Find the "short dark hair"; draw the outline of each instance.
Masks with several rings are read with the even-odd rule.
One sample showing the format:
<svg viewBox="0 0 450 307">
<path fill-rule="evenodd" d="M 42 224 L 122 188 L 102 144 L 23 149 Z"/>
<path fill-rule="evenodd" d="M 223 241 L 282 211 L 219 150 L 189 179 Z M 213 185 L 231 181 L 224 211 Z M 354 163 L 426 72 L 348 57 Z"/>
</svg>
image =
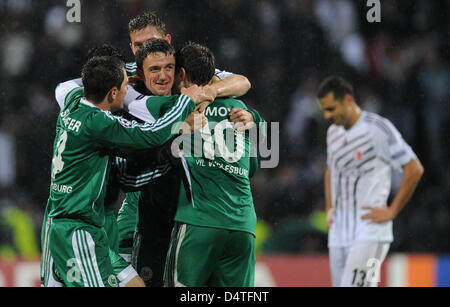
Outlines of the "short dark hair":
<svg viewBox="0 0 450 307">
<path fill-rule="evenodd" d="M 125 58 L 119 49 L 108 43 L 104 43 L 101 45 L 95 46 L 91 48 L 88 52 L 86 61 L 94 57 L 103 56 L 113 56 L 124 62 L 127 60 Z"/>
<path fill-rule="evenodd" d="M 117 58 L 112 56 L 98 56 L 90 59 L 83 66 L 81 75 L 84 88 L 84 94 L 87 99 L 91 100 L 95 103 L 100 103 L 111 89 L 111 88 L 116 87 L 120 90 L 124 77 L 124 63 Z"/>
<path fill-rule="evenodd" d="M 176 54 L 176 69 L 178 72 L 181 67 L 185 69 L 189 81 L 200 86 L 208 84 L 214 75 L 215 69 L 215 59 L 214 55 L 210 49 L 205 46 L 193 42 L 189 42 L 181 48 Z"/>
<path fill-rule="evenodd" d="M 172 45 L 171 45 L 166 41 L 163 39 L 150 39 L 150 40 L 146 42 L 140 47 L 135 56 L 137 67 L 141 70 L 143 70 L 143 63 L 145 59 L 148 55 L 152 53 L 161 52 L 167 55 L 175 55 L 175 51 Z"/>
<path fill-rule="evenodd" d="M 354 96 L 354 90 L 352 85 L 348 81 L 343 78 L 339 76 L 329 76 L 320 84 L 317 96 L 320 100 L 323 98 L 331 92 L 332 92 L 336 100 L 342 101 L 344 97 L 348 94 Z"/>
<path fill-rule="evenodd" d="M 131 19 L 128 24 L 128 29 L 129 33 L 146 28 L 148 26 L 154 26 L 162 35 L 166 35 L 166 27 L 163 21 L 157 16 L 155 12 L 153 12 L 147 11 Z"/>
</svg>

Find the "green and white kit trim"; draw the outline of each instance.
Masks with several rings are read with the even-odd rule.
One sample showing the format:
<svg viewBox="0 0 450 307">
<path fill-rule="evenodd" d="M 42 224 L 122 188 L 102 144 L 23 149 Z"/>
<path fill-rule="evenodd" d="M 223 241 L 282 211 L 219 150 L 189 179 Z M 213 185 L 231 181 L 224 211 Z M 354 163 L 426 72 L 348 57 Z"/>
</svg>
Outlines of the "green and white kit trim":
<svg viewBox="0 0 450 307">
<path fill-rule="evenodd" d="M 84 286 L 89 287 L 105 287 L 99 269 L 96 257 L 95 248 L 95 243 L 91 235 L 87 231 L 81 230 L 77 230 L 73 233 L 72 240 L 72 246 L 77 264 L 81 274 L 83 280 Z"/>
</svg>

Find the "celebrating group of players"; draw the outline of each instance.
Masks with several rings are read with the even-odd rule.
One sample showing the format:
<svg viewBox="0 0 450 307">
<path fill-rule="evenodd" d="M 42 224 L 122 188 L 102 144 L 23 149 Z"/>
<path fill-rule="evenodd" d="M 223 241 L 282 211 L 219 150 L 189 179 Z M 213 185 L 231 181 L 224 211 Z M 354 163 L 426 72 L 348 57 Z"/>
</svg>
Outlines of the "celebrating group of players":
<svg viewBox="0 0 450 307">
<path fill-rule="evenodd" d="M 208 48 L 191 42 L 176 52 L 170 44 L 171 38 L 161 20 L 153 13 L 143 13 L 129 22 L 130 45 L 137 62 L 125 64 L 119 52 L 109 44 L 90 50 L 81 78 L 60 83 L 55 90 L 56 99 L 61 109 L 57 122 L 51 173 L 51 185 L 42 232 L 41 283 L 45 286 L 253 286 L 255 257 L 254 250 L 256 219 L 249 179 L 257 169 L 258 161 L 250 155 L 251 145 L 248 130 L 263 127 L 263 120 L 257 111 L 247 109 L 243 102 L 229 97 L 240 96 L 248 91 L 250 84 L 245 77 L 216 70 L 214 56 Z M 117 219 L 114 214 L 120 188 L 127 193 Z M 201 139 L 200 154 L 194 140 Z"/>
<path fill-rule="evenodd" d="M 175 52 L 163 22 L 153 13 L 146 12 L 132 19 L 128 26 L 131 49 L 137 62 L 125 64 L 122 56 L 112 45 L 103 45 L 90 50 L 80 78 L 63 82 L 56 87 L 55 96 L 61 110 L 58 115 L 52 161 L 50 194 L 46 209 L 42 231 L 41 283 L 47 286 L 254 286 L 255 257 L 254 250 L 256 217 L 249 180 L 258 168 L 258 159 L 252 153 L 255 145 L 249 130 L 265 135 L 264 120 L 257 111 L 248 109 L 242 101 L 232 98 L 244 95 L 251 87 L 246 77 L 215 69 L 214 55 L 207 47 L 191 42 Z M 423 168 L 412 150 L 389 121 L 373 113 L 363 111 L 356 105 L 352 86 L 344 79 L 332 76 L 323 81 L 318 92 L 318 100 L 326 119 L 333 120 L 327 135 L 327 167 L 325 175 L 325 198 L 328 215 L 330 260 L 333 286 L 376 286 L 379 266 L 386 256 L 392 238 L 392 221 L 410 199 L 423 172 Z M 391 168 L 403 169 L 404 175 L 400 188 L 391 205 L 386 207 L 391 185 Z M 116 218 L 115 212 L 120 189 L 127 194 Z"/>
</svg>

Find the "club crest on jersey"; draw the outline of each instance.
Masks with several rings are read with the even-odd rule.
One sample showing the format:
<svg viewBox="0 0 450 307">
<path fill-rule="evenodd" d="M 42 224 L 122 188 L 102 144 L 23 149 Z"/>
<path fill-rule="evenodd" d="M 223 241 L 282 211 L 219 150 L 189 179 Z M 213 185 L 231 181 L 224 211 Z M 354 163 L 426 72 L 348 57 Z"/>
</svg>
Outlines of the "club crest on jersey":
<svg viewBox="0 0 450 307">
<path fill-rule="evenodd" d="M 114 275 L 110 275 L 108 278 L 108 282 L 111 287 L 116 287 L 120 286 L 118 284 L 117 277 Z"/>
<path fill-rule="evenodd" d="M 354 158 L 357 162 L 358 161 L 362 160 L 363 155 L 362 155 L 361 151 L 356 151 L 354 154 Z"/>
</svg>

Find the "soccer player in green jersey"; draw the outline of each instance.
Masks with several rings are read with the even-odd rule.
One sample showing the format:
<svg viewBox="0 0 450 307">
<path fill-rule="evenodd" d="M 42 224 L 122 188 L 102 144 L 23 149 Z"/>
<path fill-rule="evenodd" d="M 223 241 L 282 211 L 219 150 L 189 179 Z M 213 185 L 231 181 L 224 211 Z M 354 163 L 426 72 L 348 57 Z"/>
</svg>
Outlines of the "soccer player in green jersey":
<svg viewBox="0 0 450 307">
<path fill-rule="evenodd" d="M 117 222 L 116 209 L 119 198 L 120 188 L 117 178 L 117 169 L 114 164 L 111 168 L 110 175 L 107 181 L 106 187 L 105 204 L 105 220 L 104 229 L 108 236 L 109 245 L 114 253 L 119 253 L 119 231 Z M 118 49 L 111 45 L 105 43 L 103 44 L 92 48 L 88 51 L 87 60 L 96 56 L 112 56 L 116 57 L 125 63 L 125 58 Z M 119 269 L 128 262 L 124 260 L 124 264 L 115 263 L 114 267 L 119 267 Z M 120 110 L 116 115 L 123 114 L 123 110 Z M 62 100 L 58 102 L 63 107 L 64 103 Z M 80 86 L 82 86 L 81 79 L 80 81 Z"/>
<path fill-rule="evenodd" d="M 45 230 L 43 261 L 44 279 L 56 278 L 66 286 L 116 286 L 120 283 L 132 283 L 132 280 L 123 280 L 114 274 L 107 236 L 103 228 L 105 217 L 104 209 L 105 183 L 110 167 L 110 154 L 126 155 L 138 151 L 162 145 L 173 137 L 174 131 L 172 127 L 174 123 L 185 120 L 187 116 L 195 107 L 194 100 L 199 102 L 201 89 L 192 87 L 183 91 L 182 96 L 166 98 L 173 99 L 173 107 L 162 117 L 153 124 L 140 124 L 113 116 L 111 112 L 122 108 L 124 97 L 127 91 L 127 78 L 123 63 L 115 57 L 94 57 L 84 65 L 82 74 L 83 88 L 75 87 L 66 92 L 64 107 L 58 117 L 51 172 L 50 196 L 47 205 L 48 218 L 44 226 Z"/>
<path fill-rule="evenodd" d="M 248 109 L 242 101 L 230 98 L 218 98 L 203 111 L 210 123 L 195 133 L 189 143 L 183 142 L 184 158 L 188 167 L 188 174 L 192 198 L 187 197 L 185 184 L 180 187 L 179 200 L 171 242 L 166 264 L 165 286 L 226 286 L 230 287 L 243 286 L 253 286 L 254 280 L 255 255 L 254 250 L 256 219 L 250 184 L 251 165 L 250 154 L 250 138 L 248 133 L 236 131 L 228 117 L 228 110 L 235 108 Z M 182 86 L 194 84 L 203 85 L 209 82 L 214 72 L 215 61 L 212 52 L 206 47 L 197 44 L 189 43 L 177 53 L 177 74 Z M 196 155 L 197 149 L 195 139 L 202 139 L 200 155 Z"/>
<path fill-rule="evenodd" d="M 109 245 L 111 249 L 111 258 L 115 274 L 121 276 L 122 280 L 128 279 L 137 273 L 129 268 L 129 262 L 128 262 L 118 255 L 118 230 L 115 210 L 119 194 L 119 185 L 117 181 L 117 171 L 116 167 L 112 165 L 110 171 L 110 177 L 106 180 L 105 205 L 105 216 L 104 229 L 108 237 Z M 96 56 L 108 56 L 115 57 L 125 63 L 125 59 L 117 48 L 109 44 L 103 44 L 92 48 L 88 51 L 87 60 L 88 60 Z M 63 109 L 65 105 L 65 97 L 69 91 L 77 87 L 82 87 L 81 77 L 70 82 L 65 82 L 58 85 L 55 91 L 56 100 L 61 109 Z M 55 280 L 44 279 L 44 276 L 41 276 L 43 286 L 61 286 L 63 285 Z M 41 235 L 42 243 L 45 243 L 46 233 L 45 227 Z M 46 209 L 44 220 L 44 225 L 46 222 L 49 208 Z M 41 265 L 44 266 L 44 262 L 45 257 L 42 258 Z M 45 274 L 43 269 L 41 274 Z M 121 109 L 119 113 L 123 112 Z M 128 272 L 127 276 L 124 275 Z"/>
<path fill-rule="evenodd" d="M 128 28 L 131 52 L 135 55 L 139 49 L 146 42 L 152 39 L 163 39 L 170 44 L 172 40 L 171 36 L 167 31 L 164 23 L 154 12 L 144 12 L 129 21 Z M 123 258 L 131 261 L 131 256 L 137 220 L 137 205 L 140 196 L 140 192 L 129 192 L 126 196 L 118 215 L 119 243 L 119 250 L 120 254 Z M 238 96 L 242 96 L 250 89 L 251 85 L 248 79 L 244 76 L 223 71 L 216 69 L 212 82 L 205 87 L 205 90 L 215 97 Z M 171 95 L 174 79 L 174 69 L 167 74 L 163 74 L 173 63 L 165 61 L 160 72 L 147 80 L 155 80 L 145 84 L 140 80 L 135 83 L 134 88 L 141 93 L 160 96 Z M 254 115 L 241 109 L 234 109 L 230 115 L 232 120 L 238 122 L 242 122 L 244 126 L 252 122 Z M 136 62 L 126 63 L 127 75 L 141 79 L 145 79 L 144 72 L 138 68 Z M 142 120 L 148 120 L 148 117 L 136 117 Z M 156 284 L 162 284 L 162 273 L 161 277 Z M 154 285 L 155 278 L 151 281 Z"/>
</svg>

